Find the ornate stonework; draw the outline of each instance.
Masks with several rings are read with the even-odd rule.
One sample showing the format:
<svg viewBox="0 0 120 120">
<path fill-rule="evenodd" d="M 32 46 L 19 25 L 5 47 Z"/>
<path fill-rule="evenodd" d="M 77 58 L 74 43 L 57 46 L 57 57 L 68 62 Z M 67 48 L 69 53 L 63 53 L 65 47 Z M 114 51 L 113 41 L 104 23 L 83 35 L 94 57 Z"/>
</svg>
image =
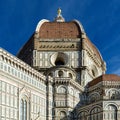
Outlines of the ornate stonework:
<svg viewBox="0 0 120 120">
<path fill-rule="evenodd" d="M 15 56 L 0 48 L 0 112 L 0 120 L 8 120 L 12 119 L 17 120 L 82 120 L 119 120 L 120 118 L 119 113 L 120 115 L 120 77 L 116 75 L 105 75 L 106 65 L 99 51 L 95 46 L 89 39 L 86 34 L 81 23 L 76 20 L 65 22 L 65 20 L 61 14 L 61 9 L 58 9 L 58 15 L 52 23 L 48 20 L 44 19 L 39 22 L 33 35 L 24 46 L 20 50 L 16 58 Z"/>
</svg>

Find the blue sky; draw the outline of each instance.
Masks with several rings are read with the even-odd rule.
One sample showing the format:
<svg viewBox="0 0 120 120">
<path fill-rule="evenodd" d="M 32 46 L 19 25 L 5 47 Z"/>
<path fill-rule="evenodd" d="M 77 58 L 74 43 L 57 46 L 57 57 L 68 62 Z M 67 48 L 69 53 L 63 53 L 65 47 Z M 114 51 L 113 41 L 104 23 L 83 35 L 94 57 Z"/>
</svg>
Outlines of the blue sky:
<svg viewBox="0 0 120 120">
<path fill-rule="evenodd" d="M 79 20 L 82 24 L 85 30 L 87 35 L 90 39 L 97 47 L 101 53 L 107 65 L 107 73 L 112 73 L 120 75 L 120 0 L 1 0 L 0 3 L 0 47 L 1 47 L 5 49 L 11 53 L 15 55 L 21 47 L 30 37 L 35 30 L 37 24 L 42 18 L 48 19 L 52 21 L 56 16 L 56 12 L 59 6 L 62 10 L 62 14 L 66 21 L 67 21 L 75 19 Z"/>
</svg>

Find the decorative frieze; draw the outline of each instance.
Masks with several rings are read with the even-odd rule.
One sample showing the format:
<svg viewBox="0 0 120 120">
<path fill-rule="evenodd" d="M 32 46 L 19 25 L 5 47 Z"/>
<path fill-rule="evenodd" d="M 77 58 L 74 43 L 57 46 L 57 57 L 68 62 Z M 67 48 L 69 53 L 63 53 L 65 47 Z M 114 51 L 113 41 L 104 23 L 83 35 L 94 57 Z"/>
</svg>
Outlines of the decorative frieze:
<svg viewBox="0 0 120 120">
<path fill-rule="evenodd" d="M 73 52 L 75 50 L 80 50 L 80 42 L 64 42 L 62 41 L 63 42 L 59 41 L 54 42 L 56 41 L 52 42 L 44 42 L 46 41 L 43 42 L 35 41 L 35 49 L 40 50 L 38 51 L 43 51 L 44 49 L 44 51 L 48 50 L 52 51 L 50 50 L 55 50 L 56 52 L 56 50 L 58 51 L 62 50 L 63 51 L 68 50 L 69 52 L 72 48 Z"/>
</svg>

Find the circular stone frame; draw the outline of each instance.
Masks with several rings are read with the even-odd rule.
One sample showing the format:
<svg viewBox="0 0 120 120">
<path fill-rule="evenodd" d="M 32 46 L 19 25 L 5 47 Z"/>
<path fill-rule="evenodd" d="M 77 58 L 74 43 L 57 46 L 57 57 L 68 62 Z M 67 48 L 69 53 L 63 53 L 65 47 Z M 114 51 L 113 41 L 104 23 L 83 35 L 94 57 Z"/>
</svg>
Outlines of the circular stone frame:
<svg viewBox="0 0 120 120">
<path fill-rule="evenodd" d="M 52 53 L 50 60 L 52 65 L 55 66 L 66 65 L 68 62 L 68 55 L 62 52 L 58 52 L 53 54 Z"/>
</svg>

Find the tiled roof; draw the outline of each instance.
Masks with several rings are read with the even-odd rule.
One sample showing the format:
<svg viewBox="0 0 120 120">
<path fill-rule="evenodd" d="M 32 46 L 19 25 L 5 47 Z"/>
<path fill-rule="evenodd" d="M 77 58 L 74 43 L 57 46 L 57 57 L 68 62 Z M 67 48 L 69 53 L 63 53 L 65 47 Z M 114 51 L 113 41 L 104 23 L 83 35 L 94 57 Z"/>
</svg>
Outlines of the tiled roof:
<svg viewBox="0 0 120 120">
<path fill-rule="evenodd" d="M 81 32 L 78 25 L 77 26 L 76 22 L 44 22 L 41 26 L 39 32 L 40 39 L 41 38 L 53 39 L 66 38 L 80 38 Z"/>
<path fill-rule="evenodd" d="M 102 81 L 120 81 L 120 76 L 113 74 L 104 74 L 106 75 L 102 75 L 96 78 L 90 82 L 88 84 L 89 87 L 93 86 Z"/>
</svg>

